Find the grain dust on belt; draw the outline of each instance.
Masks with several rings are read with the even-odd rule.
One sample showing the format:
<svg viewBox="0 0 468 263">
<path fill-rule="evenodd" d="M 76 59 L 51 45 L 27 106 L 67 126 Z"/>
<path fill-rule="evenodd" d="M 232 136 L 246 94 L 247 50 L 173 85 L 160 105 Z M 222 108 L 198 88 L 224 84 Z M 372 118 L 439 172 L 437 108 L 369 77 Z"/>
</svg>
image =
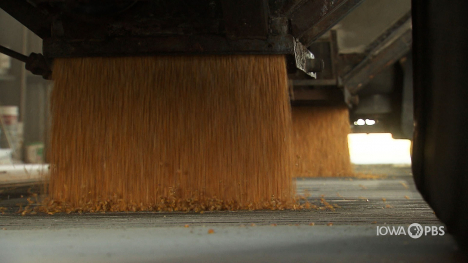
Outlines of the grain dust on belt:
<svg viewBox="0 0 468 263">
<path fill-rule="evenodd" d="M 294 177 L 329 177 L 352 176 L 353 172 L 349 154 L 348 141 L 347 137 L 350 132 L 349 116 L 348 109 L 344 106 L 340 107 L 320 106 L 305 106 L 301 107 L 293 107 L 292 111 L 293 121 L 293 138 L 295 162 L 294 173 Z"/>
<path fill-rule="evenodd" d="M 59 212 L 136 211 L 191 211 L 253 209 L 283 209 L 295 206 L 292 172 L 291 113 L 287 91 L 287 76 L 284 56 L 213 56 L 98 58 L 78 58 L 56 59 L 53 68 L 55 84 L 51 97 L 52 126 L 49 152 L 50 172 L 48 211 Z"/>
</svg>

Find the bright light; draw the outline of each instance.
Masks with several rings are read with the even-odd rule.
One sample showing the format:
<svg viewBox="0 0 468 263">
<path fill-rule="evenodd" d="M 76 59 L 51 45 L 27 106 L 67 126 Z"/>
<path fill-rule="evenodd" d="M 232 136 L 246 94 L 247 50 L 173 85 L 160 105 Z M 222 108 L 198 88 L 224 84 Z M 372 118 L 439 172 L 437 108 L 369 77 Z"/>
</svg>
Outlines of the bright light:
<svg viewBox="0 0 468 263">
<path fill-rule="evenodd" d="M 350 152 L 351 162 L 357 164 L 411 164 L 410 151 L 410 140 L 394 140 L 389 133 L 385 134 L 350 134 L 348 137 L 349 148 Z"/>
<path fill-rule="evenodd" d="M 367 119 L 365 121 L 366 125 L 373 125 L 377 122 L 375 120 Z"/>
<path fill-rule="evenodd" d="M 358 125 L 361 126 L 367 124 L 364 122 L 366 121 L 362 119 L 358 119 L 358 120 L 354 122 L 354 125 Z"/>
</svg>

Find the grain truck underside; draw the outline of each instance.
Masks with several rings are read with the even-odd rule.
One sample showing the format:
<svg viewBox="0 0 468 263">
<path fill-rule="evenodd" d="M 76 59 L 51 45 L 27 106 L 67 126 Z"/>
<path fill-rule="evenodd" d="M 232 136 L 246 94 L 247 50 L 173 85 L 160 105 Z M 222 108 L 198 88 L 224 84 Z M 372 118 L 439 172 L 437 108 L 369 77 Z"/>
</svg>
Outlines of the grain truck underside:
<svg viewBox="0 0 468 263">
<path fill-rule="evenodd" d="M 191 1 L 47 1 L 25 1 L 5 0 L 0 2 L 0 7 L 43 39 L 43 58 L 39 56 L 35 61 L 42 60 L 40 64 L 43 69 L 36 72 L 47 77 L 54 58 L 66 57 L 113 56 L 182 55 L 286 54 L 288 58 L 288 68 L 291 76 L 297 75 L 298 70 L 304 73 L 299 77 L 305 80 L 317 78 L 317 74 L 326 68 L 330 71 L 337 71 L 334 65 L 329 62 L 331 53 L 312 53 L 308 47 L 362 2 L 362 0 L 318 1 L 268 1 L 264 0 L 248 1 L 215 0 Z M 343 101 L 344 97 L 351 104 L 352 96 L 337 82 L 327 89 L 334 100 Z M 291 97 L 300 99 L 302 94 Z M 321 94 L 312 97 L 322 99 Z"/>
<path fill-rule="evenodd" d="M 8 52 L 24 62 L 28 70 L 45 78 L 50 78 L 53 59 L 61 57 L 173 55 L 287 54 L 292 105 L 326 105 L 347 104 L 351 109 L 351 122 L 369 119 L 375 121 L 375 125 L 353 125 L 353 132 L 390 132 L 400 138 L 411 138 L 411 132 L 410 104 L 404 102 L 401 85 L 397 84 L 384 90 L 372 87 L 372 80 L 382 72 L 395 67 L 399 60 L 408 54 L 411 44 L 411 16 L 408 12 L 395 14 L 389 25 L 387 21 L 375 22 L 384 25 L 383 33 L 372 35 L 373 41 L 364 43 L 365 49 L 351 52 L 343 51 L 339 44 L 341 36 L 348 34 L 335 25 L 363 2 L 363 0 L 346 0 L 332 1 L 328 0 L 276 1 L 259 0 L 253 1 L 211 0 L 195 1 L 94 1 L 40 0 L 28 1 L 2 0 L 0 7 L 43 39 L 43 54 L 33 54 L 28 57 Z M 398 80 L 401 74 L 392 72 L 390 78 Z M 404 88 L 411 93 L 411 85 Z"/>
</svg>

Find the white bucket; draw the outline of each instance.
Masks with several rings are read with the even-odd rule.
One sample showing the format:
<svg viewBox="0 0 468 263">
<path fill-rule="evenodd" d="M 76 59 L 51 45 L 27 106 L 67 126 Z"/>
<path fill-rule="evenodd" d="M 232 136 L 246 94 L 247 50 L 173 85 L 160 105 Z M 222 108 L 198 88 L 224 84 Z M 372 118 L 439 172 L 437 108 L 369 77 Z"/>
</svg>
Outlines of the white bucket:
<svg viewBox="0 0 468 263">
<path fill-rule="evenodd" d="M 18 116 L 18 106 L 1 106 L 0 109 L 0 114 L 3 115 L 13 115 Z"/>
<path fill-rule="evenodd" d="M 16 125 L 18 121 L 18 117 L 19 113 L 18 110 L 18 106 L 4 106 L 0 107 L 0 116 L 1 116 L 3 120 L 5 125 Z"/>
<path fill-rule="evenodd" d="M 43 163 L 44 157 L 43 159 L 44 145 L 43 143 L 33 143 L 27 146 L 26 147 L 26 151 L 25 161 L 28 163 L 36 164 L 40 164 Z"/>
<path fill-rule="evenodd" d="M 0 147 L 7 148 L 12 148 L 13 150 L 17 148 L 17 144 L 18 122 L 18 106 L 2 106 L 0 109 L 0 117 L 2 120 L 4 126 L 4 130 L 1 138 Z M 11 145 L 8 144 L 8 142 L 7 135 Z"/>
</svg>

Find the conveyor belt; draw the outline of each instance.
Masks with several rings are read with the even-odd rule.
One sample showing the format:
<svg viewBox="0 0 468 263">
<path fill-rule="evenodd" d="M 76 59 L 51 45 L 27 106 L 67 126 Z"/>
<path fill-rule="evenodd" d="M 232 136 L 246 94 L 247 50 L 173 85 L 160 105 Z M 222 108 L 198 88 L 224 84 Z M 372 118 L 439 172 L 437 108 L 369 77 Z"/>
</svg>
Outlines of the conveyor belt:
<svg viewBox="0 0 468 263">
<path fill-rule="evenodd" d="M 8 191 L 1 194 L 0 206 L 8 207 L 8 211 L 0 216 L 0 261 L 5 262 L 207 262 L 441 262 L 465 262 L 465 258 L 458 252 L 454 241 L 448 233 L 443 236 L 424 236 L 416 240 L 405 235 L 395 236 L 376 236 L 376 226 L 407 226 L 412 223 L 441 226 L 434 214 L 415 189 L 409 167 L 379 166 L 359 167 L 355 168 L 360 173 L 370 169 L 372 173 L 387 175 L 378 179 L 322 178 L 299 179 L 296 184 L 299 192 L 308 189 L 311 202 L 319 205 L 322 194 L 328 202 L 340 206 L 334 210 L 225 212 L 185 213 L 118 213 L 71 215 L 62 214 L 21 216 L 15 213 L 17 203 L 26 201 L 19 188 L 8 197 Z"/>
<path fill-rule="evenodd" d="M 265 225 L 276 224 L 280 225 L 297 224 L 308 224 L 312 222 L 316 224 L 324 224 L 331 223 L 339 225 L 398 224 L 409 224 L 413 222 L 418 222 L 424 224 L 440 224 L 432 211 L 422 199 L 414 186 L 409 167 L 370 166 L 371 173 L 384 175 L 379 179 L 336 178 L 298 178 L 297 183 L 297 190 L 300 195 L 306 189 L 310 195 L 308 199 L 313 205 L 323 206 L 320 201 L 321 196 L 331 204 L 337 206 L 335 210 L 281 211 L 251 211 L 229 212 L 207 212 L 203 214 L 191 213 L 152 213 L 148 212 L 130 213 L 117 213 L 72 215 L 60 214 L 52 216 L 44 215 L 22 216 L 16 213 L 19 204 L 27 205 L 26 192 L 21 199 L 21 193 L 8 194 L 8 192 L 0 194 L 1 201 L 0 206 L 7 207 L 7 212 L 1 216 L 0 227 L 5 227 L 9 229 L 37 229 L 53 227 L 58 228 L 97 227 L 144 227 L 148 226 L 157 227 L 192 225 L 233 225 L 250 224 Z M 357 167 L 358 172 L 365 172 L 366 167 Z"/>
</svg>

